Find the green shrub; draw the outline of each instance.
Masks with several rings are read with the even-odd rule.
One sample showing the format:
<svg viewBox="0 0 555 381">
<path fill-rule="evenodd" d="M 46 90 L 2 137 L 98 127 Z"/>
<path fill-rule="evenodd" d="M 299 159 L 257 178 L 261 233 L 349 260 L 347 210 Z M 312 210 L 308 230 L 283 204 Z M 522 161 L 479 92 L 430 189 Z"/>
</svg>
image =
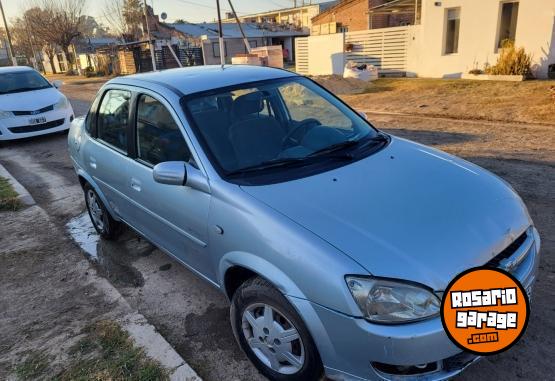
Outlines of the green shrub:
<svg viewBox="0 0 555 381">
<path fill-rule="evenodd" d="M 521 75 L 527 77 L 531 77 L 532 75 L 531 68 L 532 58 L 531 54 L 526 53 L 524 48 L 516 48 L 514 42 L 510 40 L 504 40 L 502 46 L 498 60 L 496 64 L 486 69 L 486 74 L 497 75 Z"/>
</svg>

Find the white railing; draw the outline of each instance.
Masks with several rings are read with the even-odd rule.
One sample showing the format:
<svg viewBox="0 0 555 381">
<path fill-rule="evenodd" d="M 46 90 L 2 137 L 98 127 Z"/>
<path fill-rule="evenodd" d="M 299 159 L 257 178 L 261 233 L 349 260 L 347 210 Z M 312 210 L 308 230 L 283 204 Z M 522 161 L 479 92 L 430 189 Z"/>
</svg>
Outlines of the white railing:
<svg viewBox="0 0 555 381">
<path fill-rule="evenodd" d="M 296 72 L 303 75 L 309 75 L 309 37 L 295 38 L 295 48 Z"/>
<path fill-rule="evenodd" d="M 345 44 L 349 51 L 345 51 L 345 61 L 353 61 L 360 64 L 370 64 L 375 66 L 382 72 L 405 72 L 407 69 L 407 53 L 409 42 L 409 36 L 410 26 L 377 29 L 354 32 L 349 32 L 345 34 Z"/>
</svg>

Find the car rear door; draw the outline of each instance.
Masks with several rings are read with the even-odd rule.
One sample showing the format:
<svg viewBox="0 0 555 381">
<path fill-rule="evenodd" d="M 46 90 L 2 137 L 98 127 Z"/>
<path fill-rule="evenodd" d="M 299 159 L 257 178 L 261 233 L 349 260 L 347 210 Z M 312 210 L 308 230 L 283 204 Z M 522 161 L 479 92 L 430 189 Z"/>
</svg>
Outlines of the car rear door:
<svg viewBox="0 0 555 381">
<path fill-rule="evenodd" d="M 129 162 L 128 188 L 135 206 L 130 222 L 138 230 L 154 243 L 183 262 L 209 278 L 209 260 L 207 256 L 208 239 L 207 226 L 210 201 L 210 194 L 184 186 L 173 186 L 156 183 L 153 179 L 153 167 L 161 162 L 178 161 L 188 162 L 195 167 L 195 161 L 192 156 L 190 146 L 180 125 L 179 120 L 169 102 L 159 95 L 146 91 L 135 96 L 134 115 L 132 123 L 134 131 L 134 160 Z"/>
<path fill-rule="evenodd" d="M 102 95 L 95 117 L 92 122 L 95 127 L 91 130 L 93 139 L 84 148 L 83 158 L 86 169 L 102 192 L 115 213 L 124 220 L 129 219 L 130 205 L 127 193 L 128 162 L 131 107 L 132 92 L 124 88 L 108 88 Z"/>
</svg>

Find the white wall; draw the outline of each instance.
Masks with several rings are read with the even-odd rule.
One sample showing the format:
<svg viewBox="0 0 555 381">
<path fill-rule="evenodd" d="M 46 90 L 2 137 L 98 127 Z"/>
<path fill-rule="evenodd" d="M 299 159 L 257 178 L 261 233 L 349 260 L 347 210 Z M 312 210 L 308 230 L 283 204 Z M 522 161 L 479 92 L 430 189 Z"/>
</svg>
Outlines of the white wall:
<svg viewBox="0 0 555 381">
<path fill-rule="evenodd" d="M 344 33 L 337 33 L 337 34 L 317 36 L 312 36 L 308 38 L 309 42 L 308 57 L 310 75 L 324 75 L 337 74 L 342 75 L 344 70 L 345 61 L 344 60 Z"/>
<path fill-rule="evenodd" d="M 435 5 L 436 0 L 423 0 L 422 23 L 420 30 L 415 30 L 414 37 L 409 48 L 409 72 L 413 72 L 422 77 L 459 77 L 476 66 L 481 69 L 486 62 L 493 65 L 498 58 L 497 45 L 501 0 L 443 0 L 440 7 Z M 555 0 L 520 0 L 516 36 L 516 45 L 525 47 L 533 56 L 535 75 L 540 78 L 546 78 L 548 64 L 555 64 Z M 444 46 L 446 9 L 460 6 L 460 32 L 458 54 L 443 55 Z"/>
</svg>

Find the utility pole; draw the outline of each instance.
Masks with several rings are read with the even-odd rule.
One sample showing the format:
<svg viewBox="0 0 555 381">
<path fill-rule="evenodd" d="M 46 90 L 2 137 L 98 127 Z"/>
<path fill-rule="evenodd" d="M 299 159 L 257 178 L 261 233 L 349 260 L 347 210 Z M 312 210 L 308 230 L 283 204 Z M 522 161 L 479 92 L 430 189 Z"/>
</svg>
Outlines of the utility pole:
<svg viewBox="0 0 555 381">
<path fill-rule="evenodd" d="M 144 13 L 147 31 L 147 36 L 151 54 L 151 56 L 153 71 L 157 70 L 156 66 L 155 55 L 155 49 L 151 38 L 149 22 L 147 12 L 147 4 L 146 0 L 144 0 Z"/>
<path fill-rule="evenodd" d="M 251 53 L 251 47 L 245 34 L 240 20 L 235 10 L 231 1 L 232 0 L 228 0 L 228 2 L 231 8 L 233 14 L 240 30 L 245 46 L 247 50 L 247 53 Z"/>
<path fill-rule="evenodd" d="M 17 67 L 17 61 L 13 53 L 13 49 L 10 32 L 9 31 L 8 23 L 7 23 L 3 7 L 1 0 L 0 1 L 0 11 L 2 14 L 2 16 L 5 28 L 8 41 L 8 55 L 11 60 L 13 65 Z"/>
<path fill-rule="evenodd" d="M 216 0 L 217 4 L 218 21 L 219 27 L 219 45 L 220 51 L 221 65 L 222 69 L 224 69 L 225 63 L 225 48 L 223 34 L 222 20 L 221 18 L 220 1 Z"/>
</svg>

